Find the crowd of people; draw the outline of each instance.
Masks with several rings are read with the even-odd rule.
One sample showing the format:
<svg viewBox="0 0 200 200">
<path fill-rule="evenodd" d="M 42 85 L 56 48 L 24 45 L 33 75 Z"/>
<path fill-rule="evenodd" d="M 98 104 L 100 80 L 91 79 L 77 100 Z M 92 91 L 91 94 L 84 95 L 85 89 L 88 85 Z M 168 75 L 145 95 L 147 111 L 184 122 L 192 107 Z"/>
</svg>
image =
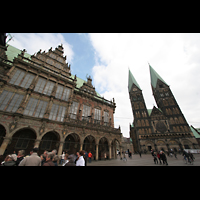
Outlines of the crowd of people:
<svg viewBox="0 0 200 200">
<path fill-rule="evenodd" d="M 72 154 L 69 155 L 67 152 L 63 152 L 62 155 L 58 156 L 57 154 L 57 150 L 53 150 L 49 152 L 45 150 L 39 157 L 38 152 L 38 148 L 34 147 L 32 151 L 31 151 L 29 155 L 25 155 L 25 151 L 23 150 L 19 150 L 17 155 L 15 151 L 14 150 L 13 154 L 7 155 L 5 159 L 1 162 L 1 166 L 60 166 L 87 166 L 87 162 L 88 158 L 90 164 L 92 162 L 92 158 L 93 156 L 91 152 L 87 153 L 87 152 L 83 150 L 77 151 L 76 155 Z M 167 158 L 167 156 L 174 156 L 177 160 L 176 152 L 171 151 L 166 153 L 166 155 L 164 151 L 155 151 L 151 148 L 151 153 L 153 158 L 153 162 L 156 164 L 161 163 L 159 164 L 168 165 Z M 183 151 L 182 155 L 186 161 L 187 162 L 193 162 L 195 158 L 194 157 L 192 153 L 190 152 Z M 122 152 L 121 160 L 124 156 L 123 160 L 127 160 L 125 154 L 127 153 L 124 151 L 125 152 Z M 131 160 L 132 157 L 132 153 L 128 151 L 128 155 Z M 120 156 L 120 152 L 118 152 L 119 157 Z M 141 152 L 139 152 L 140 156 L 141 158 Z M 105 155 L 105 161 L 106 159 L 106 153 Z"/>
<path fill-rule="evenodd" d="M 177 159 L 177 154 L 176 152 L 171 150 L 172 151 L 168 151 L 165 153 L 167 153 L 167 157 L 165 154 L 163 151 L 155 151 L 151 149 L 151 153 L 153 157 L 153 160 L 155 164 L 158 164 L 158 159 L 160 163 L 160 164 L 164 164 L 168 165 L 167 158 L 168 155 L 168 157 L 172 157 L 174 156 L 177 160 L 178 158 Z M 195 159 L 193 155 L 190 151 L 188 152 L 187 153 L 184 149 L 184 151 L 182 151 L 182 156 L 184 156 L 185 161 L 190 163 L 194 161 L 194 159 Z M 181 154 L 181 151 L 179 151 L 179 154 Z"/>
<path fill-rule="evenodd" d="M 72 154 L 68 154 L 64 152 L 61 156 L 57 156 L 57 150 L 53 150 L 49 152 L 45 150 L 39 157 L 38 154 L 38 148 L 34 147 L 30 154 L 25 156 L 25 151 L 23 150 L 19 150 L 17 155 L 14 151 L 13 154 L 7 155 L 5 159 L 1 162 L 1 166 L 58 166 L 59 164 L 62 166 L 86 166 L 87 164 L 87 158 L 89 158 L 89 162 L 91 162 L 92 154 L 90 151 L 88 155 L 88 153 L 82 150 L 76 153 L 76 155 Z"/>
</svg>

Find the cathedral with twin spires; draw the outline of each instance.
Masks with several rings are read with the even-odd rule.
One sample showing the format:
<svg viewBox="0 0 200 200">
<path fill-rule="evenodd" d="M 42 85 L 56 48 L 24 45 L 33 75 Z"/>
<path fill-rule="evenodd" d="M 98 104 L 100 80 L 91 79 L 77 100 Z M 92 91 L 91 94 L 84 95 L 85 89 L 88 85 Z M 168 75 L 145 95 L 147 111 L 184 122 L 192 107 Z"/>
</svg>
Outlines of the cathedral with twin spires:
<svg viewBox="0 0 200 200">
<path fill-rule="evenodd" d="M 143 95 L 142 90 L 136 80 L 132 74 L 130 70 L 129 71 L 128 90 L 134 118 L 133 122 L 130 126 L 130 136 L 133 142 L 134 152 L 142 151 L 143 152 L 147 152 L 152 149 L 158 151 L 162 150 L 167 151 L 165 150 L 171 151 L 169 150 L 177 151 L 185 149 L 196 149 L 200 147 L 195 137 L 193 127 L 189 126 L 174 96 L 169 86 L 153 68 L 149 65 L 150 70 L 151 84 L 153 95 L 156 101 L 157 107 L 153 106 L 153 109 L 147 109 Z"/>
</svg>

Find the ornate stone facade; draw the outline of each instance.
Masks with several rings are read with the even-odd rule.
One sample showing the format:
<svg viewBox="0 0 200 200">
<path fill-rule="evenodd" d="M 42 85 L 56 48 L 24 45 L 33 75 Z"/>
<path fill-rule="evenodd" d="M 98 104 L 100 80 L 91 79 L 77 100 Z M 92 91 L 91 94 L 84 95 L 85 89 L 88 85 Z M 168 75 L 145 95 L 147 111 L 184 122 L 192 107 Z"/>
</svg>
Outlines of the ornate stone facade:
<svg viewBox="0 0 200 200">
<path fill-rule="evenodd" d="M 88 151 L 92 151 L 93 155 L 96 160 L 101 159 L 105 152 L 110 159 L 116 157 L 116 142 L 121 146 L 121 142 L 122 134 L 120 128 L 114 128 L 114 119 L 113 115 L 115 111 L 116 105 L 114 101 L 109 101 L 103 98 L 98 94 L 93 86 L 91 77 L 87 77 L 87 82 L 71 74 L 70 69 L 71 66 L 66 62 L 66 57 L 63 56 L 63 47 L 61 43 L 54 51 L 51 47 L 47 53 L 40 50 L 32 56 L 26 53 L 26 49 L 21 51 L 11 46 L 7 47 L 0 45 L 0 70 L 2 75 L 0 77 L 0 155 L 12 153 L 15 150 L 25 149 L 27 155 L 34 145 L 39 146 L 39 155 L 45 150 L 50 150 L 57 149 L 59 156 L 64 149 L 70 153 L 74 153 L 81 149 Z"/>
</svg>

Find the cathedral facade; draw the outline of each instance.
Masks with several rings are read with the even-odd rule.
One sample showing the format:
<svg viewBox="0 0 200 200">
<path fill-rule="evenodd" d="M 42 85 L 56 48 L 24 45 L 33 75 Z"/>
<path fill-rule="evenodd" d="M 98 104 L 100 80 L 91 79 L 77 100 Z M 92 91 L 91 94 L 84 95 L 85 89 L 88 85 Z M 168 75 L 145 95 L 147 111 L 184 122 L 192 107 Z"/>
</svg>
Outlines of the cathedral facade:
<svg viewBox="0 0 200 200">
<path fill-rule="evenodd" d="M 128 86 L 129 96 L 132 108 L 134 119 L 133 124 L 130 125 L 130 136 L 132 139 L 135 153 L 139 151 L 145 152 L 149 152 L 151 149 L 168 151 L 172 150 L 177 151 L 185 149 L 195 149 L 199 148 L 198 143 L 193 133 L 194 130 L 189 126 L 174 96 L 169 86 L 149 64 L 151 80 L 151 85 L 153 93 L 156 103 L 158 107 L 153 106 L 153 109 L 147 109 L 141 88 L 135 79 L 130 70 L 129 71 L 129 81 Z"/>
<path fill-rule="evenodd" d="M 120 128 L 114 128 L 114 114 L 116 106 L 114 98 L 110 101 L 105 99 L 98 94 L 89 75 L 86 82 L 75 75 L 71 75 L 71 67 L 66 61 L 66 56 L 63 55 L 64 51 L 62 44 L 54 49 L 50 48 L 47 52 L 40 50 L 33 55 L 26 53 L 26 50 L 20 50 L 10 45 L 6 46 L 5 39 L 5 35 L 1 35 L 0 52 L 0 155 L 6 155 L 22 149 L 24 149 L 26 154 L 30 152 L 34 146 L 38 146 L 40 155 L 44 150 L 51 151 L 56 148 L 58 155 L 62 155 L 62 151 L 66 151 L 70 154 L 82 150 L 91 151 L 96 160 L 100 159 L 106 152 L 108 159 L 116 158 L 116 143 L 120 148 L 122 135 Z"/>
</svg>

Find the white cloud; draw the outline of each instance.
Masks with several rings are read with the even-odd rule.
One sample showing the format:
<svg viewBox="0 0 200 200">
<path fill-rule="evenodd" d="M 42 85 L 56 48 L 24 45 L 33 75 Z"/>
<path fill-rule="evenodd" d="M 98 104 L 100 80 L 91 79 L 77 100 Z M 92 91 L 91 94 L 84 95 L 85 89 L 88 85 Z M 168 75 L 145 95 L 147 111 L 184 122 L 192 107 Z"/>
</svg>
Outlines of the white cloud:
<svg viewBox="0 0 200 200">
<path fill-rule="evenodd" d="M 94 83 L 98 92 L 107 99 L 115 98 L 117 106 L 115 114 L 115 127 L 121 126 L 121 129 L 124 136 L 129 137 L 129 123 L 132 123 L 133 119 L 132 111 L 128 93 L 128 66 L 143 91 L 143 93 L 147 108 L 152 108 L 156 103 L 153 97 L 150 82 L 150 75 L 147 61 L 160 75 L 169 85 L 179 105 L 189 124 L 192 124 L 196 127 L 200 127 L 200 119 L 199 114 L 200 104 L 198 100 L 200 96 L 199 88 L 200 82 L 199 76 L 200 68 L 200 60 L 199 56 L 200 52 L 200 34 L 90 34 L 90 39 L 96 53 L 96 64 L 93 68 Z"/>
<path fill-rule="evenodd" d="M 72 46 L 65 41 L 65 39 L 62 34 L 58 33 L 55 34 L 51 33 L 12 33 L 11 35 L 15 36 L 14 37 L 8 44 L 12 45 L 22 50 L 22 49 L 26 49 L 28 53 L 32 55 L 40 49 L 47 51 L 52 47 L 53 50 L 59 45 L 62 43 L 64 48 L 64 55 L 67 55 L 67 61 L 70 65 L 72 63 L 73 59 L 74 53 L 72 49 Z"/>
</svg>

